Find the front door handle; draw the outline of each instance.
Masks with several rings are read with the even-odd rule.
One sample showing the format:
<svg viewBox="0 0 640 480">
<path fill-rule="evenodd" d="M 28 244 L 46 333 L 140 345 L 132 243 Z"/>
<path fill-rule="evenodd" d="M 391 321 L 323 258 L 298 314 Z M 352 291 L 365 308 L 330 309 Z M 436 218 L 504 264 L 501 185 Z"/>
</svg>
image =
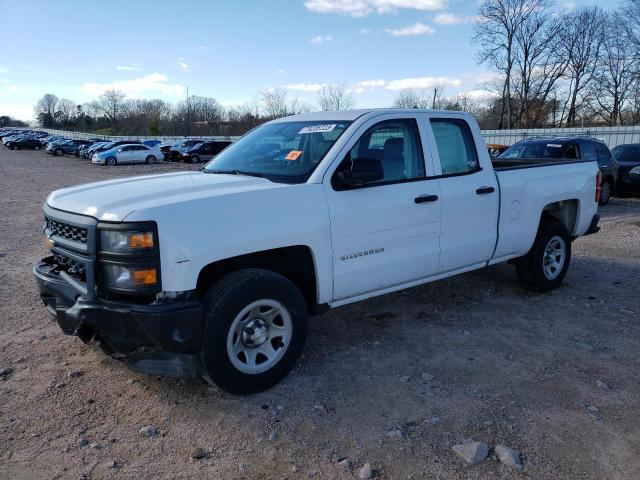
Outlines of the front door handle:
<svg viewBox="0 0 640 480">
<path fill-rule="evenodd" d="M 476 194 L 480 195 L 493 193 L 495 190 L 495 188 L 491 186 L 483 186 L 485 187 L 481 187 L 476 190 Z"/>
<path fill-rule="evenodd" d="M 415 198 L 414 201 L 417 204 L 436 202 L 438 199 L 438 195 L 428 194 L 426 195 L 422 195 Z"/>
</svg>

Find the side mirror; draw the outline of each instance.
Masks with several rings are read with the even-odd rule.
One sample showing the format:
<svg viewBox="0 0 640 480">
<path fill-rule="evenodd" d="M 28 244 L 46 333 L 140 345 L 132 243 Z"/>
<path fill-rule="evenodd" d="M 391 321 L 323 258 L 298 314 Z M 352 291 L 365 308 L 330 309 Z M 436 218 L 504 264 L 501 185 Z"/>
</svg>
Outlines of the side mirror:
<svg viewBox="0 0 640 480">
<path fill-rule="evenodd" d="M 351 160 L 348 158 L 343 161 L 344 168 L 340 168 L 336 173 L 335 179 L 338 187 L 344 189 L 359 187 L 369 183 L 384 179 L 384 173 L 383 167 L 381 161 L 376 159 L 362 158 L 358 158 Z"/>
<path fill-rule="evenodd" d="M 119 153 L 124 151 L 124 148 L 120 148 L 118 149 L 117 150 L 118 154 Z"/>
</svg>

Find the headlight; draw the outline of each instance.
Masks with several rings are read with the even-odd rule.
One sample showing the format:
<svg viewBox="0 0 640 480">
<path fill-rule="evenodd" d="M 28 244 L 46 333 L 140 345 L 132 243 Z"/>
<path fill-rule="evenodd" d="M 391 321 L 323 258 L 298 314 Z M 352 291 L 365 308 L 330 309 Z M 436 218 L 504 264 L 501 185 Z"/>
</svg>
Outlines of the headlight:
<svg viewBox="0 0 640 480">
<path fill-rule="evenodd" d="M 150 266 L 129 266 L 106 263 L 102 265 L 102 285 L 107 288 L 122 290 L 138 290 L 141 288 L 155 287 L 158 283 L 158 273 L 156 267 Z"/>
<path fill-rule="evenodd" d="M 640 166 L 637 166 L 630 169 L 629 174 L 640 175 Z"/>
<path fill-rule="evenodd" d="M 102 229 L 100 232 L 100 248 L 101 252 L 115 254 L 129 254 L 153 250 L 156 246 L 155 236 L 153 230 L 141 230 L 137 231 L 117 230 L 110 230 Z"/>
</svg>

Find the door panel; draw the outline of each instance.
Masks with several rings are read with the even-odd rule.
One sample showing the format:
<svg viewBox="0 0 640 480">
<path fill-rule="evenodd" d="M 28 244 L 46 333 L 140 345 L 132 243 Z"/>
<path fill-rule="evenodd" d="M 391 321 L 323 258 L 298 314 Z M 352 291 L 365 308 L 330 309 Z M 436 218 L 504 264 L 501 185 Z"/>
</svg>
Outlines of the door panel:
<svg viewBox="0 0 640 480">
<path fill-rule="evenodd" d="M 463 118 L 432 118 L 428 122 L 432 139 L 434 161 L 441 174 L 439 181 L 442 195 L 442 219 L 440 241 L 441 251 L 438 272 L 442 273 L 476 265 L 486 262 L 491 258 L 496 244 L 499 201 L 499 189 L 493 169 L 485 162 L 490 162 L 486 151 L 479 152 L 469 125 Z"/>
<path fill-rule="evenodd" d="M 331 170 L 325 178 L 325 190 L 330 212 L 334 273 L 334 301 L 340 300 L 427 277 L 436 273 L 438 267 L 441 208 L 438 181 L 425 178 L 425 158 L 431 158 L 425 152 L 416 120 L 418 116 L 405 115 L 400 118 L 382 121 L 371 120 L 362 126 L 345 148 L 339 167 Z M 327 179 L 335 178 L 336 172 L 357 158 L 362 158 L 369 162 L 380 160 L 384 168 L 384 175 L 380 181 L 355 189 L 336 190 Z"/>
</svg>

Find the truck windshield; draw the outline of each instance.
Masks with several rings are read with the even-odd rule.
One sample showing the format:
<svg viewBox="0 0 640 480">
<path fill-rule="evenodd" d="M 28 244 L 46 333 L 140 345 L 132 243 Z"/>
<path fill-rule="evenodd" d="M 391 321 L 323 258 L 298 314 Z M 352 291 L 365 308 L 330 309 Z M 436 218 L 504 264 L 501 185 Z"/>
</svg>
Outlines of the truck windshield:
<svg viewBox="0 0 640 480">
<path fill-rule="evenodd" d="M 243 174 L 264 177 L 272 181 L 282 183 L 302 183 L 306 181 L 328 151 L 351 123 L 343 121 L 291 121 L 263 125 L 253 130 L 236 142 L 230 145 L 202 169 L 208 173 L 224 173 Z"/>
</svg>

